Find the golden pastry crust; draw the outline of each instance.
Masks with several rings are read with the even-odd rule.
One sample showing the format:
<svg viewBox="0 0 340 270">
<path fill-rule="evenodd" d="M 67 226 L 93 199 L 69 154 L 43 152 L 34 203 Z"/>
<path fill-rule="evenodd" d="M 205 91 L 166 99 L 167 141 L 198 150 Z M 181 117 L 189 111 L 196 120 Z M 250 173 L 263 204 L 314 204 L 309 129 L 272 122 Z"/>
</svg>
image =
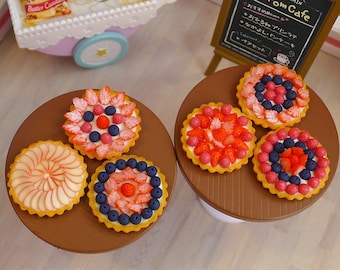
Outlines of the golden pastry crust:
<svg viewBox="0 0 340 270">
<path fill-rule="evenodd" d="M 69 111 L 64 115 L 66 120 L 62 127 L 68 137 L 69 141 L 81 154 L 93 159 L 101 160 L 119 156 L 129 151 L 130 148 L 134 146 L 141 130 L 141 119 L 138 108 L 136 106 L 135 102 L 130 101 L 129 97 L 123 92 L 116 92 L 107 87 L 100 90 L 87 89 L 82 98 L 75 97 Z M 85 115 L 89 115 L 89 118 L 85 118 Z"/>
<path fill-rule="evenodd" d="M 294 70 L 288 69 L 288 67 L 277 64 L 266 63 L 264 64 L 259 64 L 251 68 L 250 71 L 246 72 L 239 82 L 236 95 L 242 111 L 256 124 L 268 128 L 274 129 L 287 126 L 292 126 L 301 121 L 301 120 L 306 114 L 309 107 L 309 100 L 310 102 L 309 92 L 304 81 L 301 76 L 297 74 Z M 275 84 L 271 81 L 271 89 L 266 83 L 263 91 L 256 91 L 254 86 L 266 75 L 270 75 L 272 78 L 277 75 L 283 82 Z M 273 105 L 277 105 L 276 109 L 265 109 L 263 102 L 264 100 L 268 101 Z M 282 83 L 287 81 L 290 82 L 292 88 L 288 90 L 284 90 Z M 287 97 L 288 92 L 294 96 Z M 255 96 L 255 94 L 261 96 L 259 97 Z"/>
<path fill-rule="evenodd" d="M 85 194 L 84 190 L 87 185 L 87 180 L 88 174 L 86 170 L 87 166 L 84 162 L 83 157 L 79 155 L 77 151 L 59 141 L 46 140 L 38 142 L 30 145 L 22 150 L 20 154 L 16 156 L 14 161 L 11 165 L 8 175 L 9 180 L 7 184 L 9 188 L 9 193 L 12 197 L 14 202 L 18 204 L 22 210 L 27 211 L 31 214 L 35 214 L 40 217 L 47 216 L 61 215 L 67 210 L 71 210 L 75 204 L 79 203 L 81 197 Z"/>
<path fill-rule="evenodd" d="M 242 167 L 243 165 L 247 164 L 249 159 L 252 155 L 256 140 L 255 131 L 250 120 L 239 109 L 228 104 L 210 102 L 207 104 L 202 104 L 199 108 L 195 108 L 187 117 L 183 124 L 181 131 L 181 139 L 182 147 L 188 157 L 194 164 L 199 166 L 203 170 L 207 170 L 211 173 L 218 173 L 222 174 L 226 172 L 231 172 Z M 201 118 L 198 122 L 196 118 Z"/>
<path fill-rule="evenodd" d="M 325 185 L 329 175 L 330 169 L 329 164 L 330 162 L 325 149 L 317 139 L 309 135 L 309 133 L 295 128 L 283 128 L 270 132 L 262 137 L 258 142 L 254 151 L 254 156 L 252 160 L 253 164 L 253 169 L 257 176 L 257 180 L 261 182 L 263 187 L 269 190 L 270 193 L 289 200 L 301 200 L 305 198 L 309 198 L 313 195 L 318 193 Z M 300 147 L 284 147 L 284 151 L 279 154 L 279 159 L 275 162 L 268 157 L 271 149 L 276 151 L 274 146 L 275 142 L 284 144 L 284 138 L 288 138 L 292 139 L 299 144 L 301 143 L 297 134 L 302 134 L 303 145 L 307 146 L 302 152 Z M 279 176 L 279 173 L 272 170 L 273 163 L 281 164 L 281 172 L 288 173 L 289 177 L 299 177 L 298 183 L 287 178 L 284 181 L 285 175 Z M 310 170 L 310 166 L 311 162 L 317 164 L 316 169 Z M 306 172 L 308 177 L 302 175 Z M 307 154 L 311 152 L 314 154 Z M 307 171 L 309 171 L 309 177 Z"/>
<path fill-rule="evenodd" d="M 98 219 L 102 223 L 108 228 L 113 229 L 118 232 L 122 232 L 126 233 L 140 231 L 156 221 L 162 214 L 167 204 L 167 199 L 169 195 L 167 190 L 168 185 L 165 179 L 165 175 L 161 172 L 159 167 L 155 166 L 152 162 L 145 159 L 145 158 L 134 155 L 124 155 L 106 161 L 96 169 L 95 173 L 92 175 L 88 193 L 89 203 L 93 213 Z M 130 165 L 139 163 L 146 165 L 145 167 L 137 165 Z M 151 216 L 147 216 L 143 211 L 148 211 Z M 115 212 L 113 218 L 110 212 Z M 134 218 L 141 219 L 134 222 Z M 106 211 L 100 209 L 107 207 Z M 149 172 L 150 168 L 154 172 Z M 101 178 L 104 175 L 105 180 Z"/>
</svg>

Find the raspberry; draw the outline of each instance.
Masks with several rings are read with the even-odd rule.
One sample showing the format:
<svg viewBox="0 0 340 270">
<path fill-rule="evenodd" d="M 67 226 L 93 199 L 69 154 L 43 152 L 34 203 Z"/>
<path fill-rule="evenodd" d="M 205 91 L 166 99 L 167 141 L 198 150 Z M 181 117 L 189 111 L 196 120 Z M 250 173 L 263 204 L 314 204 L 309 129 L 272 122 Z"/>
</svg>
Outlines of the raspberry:
<svg viewBox="0 0 340 270">
<path fill-rule="evenodd" d="M 94 106 L 93 109 L 93 113 L 97 115 L 99 115 L 103 113 L 104 112 L 104 108 L 100 105 L 98 104 Z"/>
</svg>

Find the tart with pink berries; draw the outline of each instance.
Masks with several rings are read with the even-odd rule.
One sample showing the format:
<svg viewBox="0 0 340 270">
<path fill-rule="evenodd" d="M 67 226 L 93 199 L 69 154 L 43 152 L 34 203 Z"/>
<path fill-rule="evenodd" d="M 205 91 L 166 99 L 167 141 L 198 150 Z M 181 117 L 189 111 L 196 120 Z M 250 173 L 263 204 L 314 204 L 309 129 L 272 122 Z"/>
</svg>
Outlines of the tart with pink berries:
<svg viewBox="0 0 340 270">
<path fill-rule="evenodd" d="M 325 186 L 330 170 L 329 166 L 330 162 L 327 156 L 327 151 L 316 138 L 311 136 L 309 132 L 294 128 L 283 128 L 270 132 L 262 137 L 255 147 L 253 161 L 253 167 L 258 179 L 262 184 L 264 188 L 268 189 L 270 193 L 275 194 L 280 198 L 284 198 L 290 200 L 301 200 L 305 198 L 309 198 L 313 195 L 318 193 Z"/>
<path fill-rule="evenodd" d="M 226 172 L 231 172 L 248 163 L 248 159 L 252 156 L 256 141 L 255 132 L 251 122 L 246 115 L 242 113 L 239 109 L 228 104 L 223 104 L 222 102 L 216 103 L 212 102 L 208 104 L 202 104 L 199 108 L 195 108 L 187 117 L 183 124 L 181 131 L 181 141 L 183 150 L 186 152 L 186 156 L 202 169 L 207 170 L 211 173 L 218 173 L 222 174 Z"/>
<path fill-rule="evenodd" d="M 131 101 L 127 95 L 123 92 L 115 92 L 106 86 L 100 90 L 87 89 L 82 97 L 75 97 L 69 111 L 64 115 L 66 120 L 62 127 L 69 139 L 69 142 L 82 154 L 92 159 L 96 159 L 101 160 L 119 156 L 129 151 L 130 148 L 135 145 L 135 141 L 139 138 L 139 133 L 141 129 L 141 120 L 138 109 L 135 102 Z"/>
<path fill-rule="evenodd" d="M 67 210 L 71 210 L 74 206 L 80 202 L 80 198 L 85 194 L 84 190 L 87 185 L 87 167 L 82 156 L 69 145 L 64 144 L 59 141 L 40 141 L 30 145 L 22 150 L 20 154 L 16 156 L 14 161 L 11 165 L 8 175 L 8 181 L 9 193 L 12 197 L 14 202 L 18 204 L 22 210 L 27 211 L 31 214 L 35 214 L 41 217 L 46 216 L 50 217 L 63 214 Z"/>
<path fill-rule="evenodd" d="M 167 188 L 168 186 L 164 175 L 157 166 L 144 158 L 133 155 L 124 155 L 106 161 L 100 166 L 96 170 L 92 176 L 89 185 L 88 197 L 90 206 L 94 215 L 98 218 L 99 222 L 104 223 L 107 228 L 111 228 L 118 232 L 123 232 L 127 233 L 140 230 L 147 227 L 158 219 L 162 215 L 163 211 L 167 204 L 168 193 Z"/>
<path fill-rule="evenodd" d="M 310 99 L 308 90 L 304 81 L 301 76 L 294 71 L 285 66 L 279 64 L 265 63 L 253 67 L 247 72 L 244 75 L 237 86 L 237 98 L 242 111 L 256 124 L 268 128 L 274 129 L 287 126 L 292 126 L 299 122 L 305 116 L 308 109 Z"/>
</svg>

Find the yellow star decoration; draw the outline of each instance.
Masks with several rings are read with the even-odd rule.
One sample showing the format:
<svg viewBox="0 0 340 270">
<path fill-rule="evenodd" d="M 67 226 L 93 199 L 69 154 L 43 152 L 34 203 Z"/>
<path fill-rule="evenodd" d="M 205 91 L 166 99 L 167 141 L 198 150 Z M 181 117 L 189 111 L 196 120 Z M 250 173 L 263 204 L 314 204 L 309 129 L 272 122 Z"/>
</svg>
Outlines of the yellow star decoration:
<svg viewBox="0 0 340 270">
<path fill-rule="evenodd" d="M 98 49 L 96 54 L 99 56 L 102 56 L 108 54 L 108 49 L 106 48 L 100 48 Z"/>
</svg>

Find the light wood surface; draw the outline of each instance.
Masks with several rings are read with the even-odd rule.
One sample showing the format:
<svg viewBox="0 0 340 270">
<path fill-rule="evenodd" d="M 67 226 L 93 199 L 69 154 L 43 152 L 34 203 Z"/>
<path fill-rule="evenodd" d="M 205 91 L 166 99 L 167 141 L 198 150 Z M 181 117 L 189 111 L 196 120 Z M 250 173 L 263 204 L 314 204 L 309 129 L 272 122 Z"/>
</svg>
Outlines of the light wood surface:
<svg viewBox="0 0 340 270">
<path fill-rule="evenodd" d="M 204 73 L 213 55 L 213 49 L 210 44 L 219 10 L 219 6 L 205 0 L 179 0 L 173 4 L 166 5 L 159 10 L 157 16 L 146 25 L 141 26 L 137 32 L 129 39 L 130 49 L 126 57 L 118 64 L 94 70 L 85 70 L 75 65 L 72 58 L 54 57 L 37 52 L 18 48 L 14 35 L 11 31 L 0 44 L 0 68 L 1 96 L 0 100 L 1 124 L 0 146 L 2 181 L 0 188 L 0 226 L 1 230 L 0 253 L 0 264 L 2 269 L 172 269 L 234 269 L 238 270 L 259 269 L 299 270 L 312 269 L 339 269 L 340 261 L 340 214 L 338 210 L 340 185 L 338 170 L 331 186 L 315 204 L 300 214 L 278 221 L 261 223 L 247 222 L 236 224 L 229 224 L 218 221 L 206 213 L 199 203 L 195 194 L 187 183 L 179 170 L 177 170 L 177 180 L 172 199 L 164 215 L 149 232 L 133 243 L 118 250 L 96 254 L 80 254 L 57 249 L 38 238 L 26 228 L 16 215 L 8 198 L 4 175 L 6 155 L 11 141 L 16 131 L 29 114 L 42 104 L 58 95 L 75 90 L 90 87 L 97 88 L 108 85 L 117 90 L 123 90 L 150 108 L 161 120 L 173 139 L 176 116 L 182 102 L 186 96 L 197 83 L 205 77 Z M 339 87 L 340 60 L 320 51 L 305 79 L 308 84 L 322 99 L 329 108 L 338 129 L 340 124 Z M 223 59 L 217 70 L 236 65 Z"/>
</svg>

